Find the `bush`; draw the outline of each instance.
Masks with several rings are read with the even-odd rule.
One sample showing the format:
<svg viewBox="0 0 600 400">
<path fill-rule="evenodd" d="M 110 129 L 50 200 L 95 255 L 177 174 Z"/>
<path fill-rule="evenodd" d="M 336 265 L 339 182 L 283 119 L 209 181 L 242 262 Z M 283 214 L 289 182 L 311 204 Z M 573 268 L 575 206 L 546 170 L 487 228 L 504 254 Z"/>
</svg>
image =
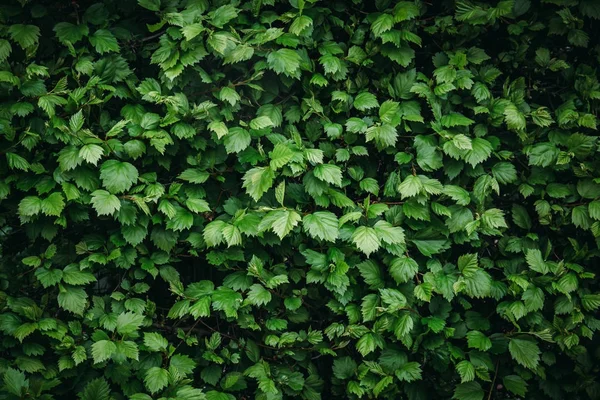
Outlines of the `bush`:
<svg viewBox="0 0 600 400">
<path fill-rule="evenodd" d="M 0 7 L 0 172 L 0 399 L 173 399 L 180 400 L 368 398 L 401 399 L 600 399 L 599 285 L 600 161 L 597 135 L 600 4 L 594 0 L 416 1 L 304 0 L 166 0 L 48 1 L 6 0 Z"/>
</svg>

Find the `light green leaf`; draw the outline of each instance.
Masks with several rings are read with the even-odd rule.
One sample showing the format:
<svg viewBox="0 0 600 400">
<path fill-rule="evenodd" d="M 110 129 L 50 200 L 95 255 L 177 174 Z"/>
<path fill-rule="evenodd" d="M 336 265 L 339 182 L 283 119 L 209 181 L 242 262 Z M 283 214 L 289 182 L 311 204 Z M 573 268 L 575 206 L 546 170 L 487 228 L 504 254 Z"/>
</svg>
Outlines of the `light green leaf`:
<svg viewBox="0 0 600 400">
<path fill-rule="evenodd" d="M 103 163 L 100 169 L 100 177 L 104 186 L 112 193 L 120 193 L 130 189 L 138 179 L 138 171 L 131 163 L 114 160 L 108 160 Z"/>
<path fill-rule="evenodd" d="M 19 204 L 19 215 L 24 216 L 32 216 L 36 215 L 40 213 L 42 209 L 42 201 L 39 197 L 33 196 L 27 196 L 22 199 Z"/>
<path fill-rule="evenodd" d="M 79 151 L 79 156 L 87 162 L 94 165 L 97 165 L 97 162 L 101 159 L 104 154 L 104 149 L 98 145 L 94 144 L 87 144 L 82 147 Z"/>
<path fill-rule="evenodd" d="M 247 294 L 247 301 L 251 304 L 259 306 L 262 305 L 267 305 L 271 301 L 272 297 L 271 293 L 260 284 L 255 284 L 250 287 L 250 289 Z"/>
<path fill-rule="evenodd" d="M 374 225 L 374 229 L 378 238 L 383 242 L 392 245 L 399 245 L 405 243 L 405 239 L 404 230 L 400 227 L 393 227 L 390 223 L 386 221 L 380 220 Z"/>
<path fill-rule="evenodd" d="M 371 24 L 371 29 L 376 37 L 379 37 L 383 33 L 391 30 L 394 25 L 394 18 L 392 15 L 383 13 Z"/>
<path fill-rule="evenodd" d="M 299 71 L 300 64 L 301 60 L 300 55 L 295 51 L 291 49 L 285 49 L 283 48 L 276 51 L 271 52 L 267 57 L 267 62 L 270 68 L 278 74 L 283 74 L 287 76 L 292 77 L 296 76 Z"/>
<path fill-rule="evenodd" d="M 424 189 L 423 184 L 421 180 L 418 176 L 412 175 L 408 175 L 401 184 L 398 185 L 397 190 L 400 194 L 402 199 L 409 197 L 417 196 Z"/>
<path fill-rule="evenodd" d="M 338 219 L 334 213 L 322 211 L 324 212 L 317 212 L 306 215 L 303 219 L 303 225 L 304 229 L 310 236 L 314 238 L 332 242 L 335 242 L 339 235 L 338 228 Z"/>
<path fill-rule="evenodd" d="M 143 315 L 138 314 L 131 312 L 125 312 L 120 314 L 117 318 L 116 325 L 116 329 L 119 334 L 123 335 L 127 335 L 136 332 L 142 324 L 144 320 Z"/>
<path fill-rule="evenodd" d="M 353 233 L 351 239 L 358 249 L 364 253 L 368 256 L 379 249 L 381 243 L 379 238 L 374 228 L 363 226 L 359 226 Z"/>
<path fill-rule="evenodd" d="M 342 172 L 340 167 L 336 165 L 330 164 L 320 164 L 315 167 L 313 171 L 315 177 L 322 181 L 341 187 L 342 183 Z"/>
<path fill-rule="evenodd" d="M 92 344 L 92 356 L 95 364 L 103 362 L 111 358 L 112 355 L 116 352 L 117 348 L 116 344 L 108 340 L 100 340 Z"/>
<path fill-rule="evenodd" d="M 542 274 L 545 274 L 549 272 L 549 269 L 543 258 L 540 250 L 534 249 L 528 249 L 526 253 L 526 260 L 528 265 L 532 270 Z"/>
<path fill-rule="evenodd" d="M 292 160 L 294 153 L 289 147 L 289 146 L 283 143 L 277 143 L 274 148 L 269 154 L 270 160 L 270 166 L 274 171 L 282 167 Z"/>
<path fill-rule="evenodd" d="M 364 111 L 370 109 L 380 107 L 376 97 L 372 94 L 368 92 L 362 92 L 355 97 L 353 105 L 357 110 Z"/>
<path fill-rule="evenodd" d="M 77 315 L 82 315 L 86 307 L 87 296 L 86 292 L 82 289 L 69 286 L 63 287 L 58 295 L 58 303 L 60 307 Z"/>
<path fill-rule="evenodd" d="M 98 53 L 103 54 L 109 52 L 119 52 L 120 48 L 116 39 L 113 34 L 109 31 L 105 29 L 98 29 L 93 35 L 89 37 L 90 42 L 94 47 Z"/>
<path fill-rule="evenodd" d="M 226 24 L 233 19 L 237 17 L 239 10 L 230 4 L 226 4 L 209 13 L 209 15 L 211 18 L 210 23 L 218 28 L 222 28 Z"/>
<path fill-rule="evenodd" d="M 144 345 L 152 351 L 162 351 L 166 350 L 169 343 L 160 333 L 152 332 L 145 332 L 144 335 Z"/>
<path fill-rule="evenodd" d="M 151 393 L 155 393 L 163 389 L 168 385 L 169 377 L 169 372 L 163 368 L 157 367 L 153 367 L 148 369 L 145 375 L 144 379 L 144 383 L 146 387 Z"/>
<path fill-rule="evenodd" d="M 490 339 L 481 332 L 477 331 L 471 331 L 467 333 L 467 340 L 469 348 L 474 348 L 484 352 L 488 350 L 492 347 L 492 343 Z"/>
<path fill-rule="evenodd" d="M 289 28 L 289 32 L 293 34 L 298 36 L 302 35 L 304 31 L 307 31 L 309 27 L 313 26 L 313 20 L 309 16 L 303 15 L 299 15 L 301 16 L 296 17 L 292 23 Z"/>
<path fill-rule="evenodd" d="M 459 374 L 461 378 L 461 383 L 469 382 L 474 380 L 475 378 L 475 369 L 472 363 L 466 360 L 463 360 L 456 365 L 456 369 Z"/>
<path fill-rule="evenodd" d="M 93 207 L 99 215 L 112 215 L 115 211 L 119 211 L 121 207 L 121 203 L 118 197 L 104 190 L 97 190 L 92 193 L 91 203 Z"/>
<path fill-rule="evenodd" d="M 246 189 L 247 193 L 256 201 L 259 201 L 265 192 L 271 188 L 275 175 L 273 170 L 269 167 L 258 167 L 250 169 L 246 172 L 243 178 L 243 183 L 242 187 Z"/>
<path fill-rule="evenodd" d="M 244 150 L 250 145 L 251 141 L 251 137 L 250 133 L 246 130 L 242 128 L 238 127 L 234 127 L 229 129 L 229 133 L 223 139 L 227 153 L 238 153 Z"/>
<path fill-rule="evenodd" d="M 207 201 L 202 199 L 199 199 L 191 198 L 186 200 L 186 207 L 191 211 L 195 213 L 199 213 L 210 212 L 211 210 L 209 205 Z"/>
</svg>

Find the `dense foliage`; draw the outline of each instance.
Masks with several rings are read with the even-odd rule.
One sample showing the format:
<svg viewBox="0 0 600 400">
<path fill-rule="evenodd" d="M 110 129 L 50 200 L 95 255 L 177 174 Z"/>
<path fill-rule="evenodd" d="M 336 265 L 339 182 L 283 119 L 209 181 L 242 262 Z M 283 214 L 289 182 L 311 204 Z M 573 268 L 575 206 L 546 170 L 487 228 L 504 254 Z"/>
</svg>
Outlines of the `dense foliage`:
<svg viewBox="0 0 600 400">
<path fill-rule="evenodd" d="M 600 399 L 600 281 L 600 152 L 596 126 L 600 107 L 600 2 L 595 0 L 413 1 L 372 0 L 106 0 L 2 0 L 0 16 L 0 399 L 180 400 L 368 398 L 403 399 Z"/>
</svg>

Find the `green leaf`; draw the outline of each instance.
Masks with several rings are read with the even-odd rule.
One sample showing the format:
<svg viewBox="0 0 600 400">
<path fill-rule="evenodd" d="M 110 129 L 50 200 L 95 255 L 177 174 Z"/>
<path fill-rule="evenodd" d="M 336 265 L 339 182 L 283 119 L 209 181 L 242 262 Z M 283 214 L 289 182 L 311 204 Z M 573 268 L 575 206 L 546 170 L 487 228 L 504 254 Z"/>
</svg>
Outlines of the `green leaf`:
<svg viewBox="0 0 600 400">
<path fill-rule="evenodd" d="M 456 113 L 450 113 L 452 114 L 444 115 L 441 119 L 441 125 L 447 128 L 458 126 L 469 126 L 476 122 L 462 114 Z"/>
<path fill-rule="evenodd" d="M 65 283 L 72 285 L 85 285 L 96 281 L 96 277 L 92 273 L 80 270 L 76 264 L 71 264 L 64 268 L 63 272 L 62 277 Z"/>
<path fill-rule="evenodd" d="M 19 204 L 19 215 L 24 216 L 32 216 L 36 215 L 40 213 L 42 209 L 42 200 L 35 196 L 27 196 L 22 199 Z"/>
<path fill-rule="evenodd" d="M 243 178 L 243 183 L 242 187 L 246 189 L 247 193 L 256 201 L 259 201 L 265 192 L 271 188 L 275 175 L 273 170 L 269 167 L 258 167 L 250 169 L 246 172 Z"/>
<path fill-rule="evenodd" d="M 272 297 L 271 293 L 260 284 L 255 284 L 250 287 L 250 289 L 247 294 L 247 301 L 251 304 L 258 306 L 263 305 L 267 305 L 271 301 Z"/>
<path fill-rule="evenodd" d="M 370 287 L 375 288 L 382 288 L 384 285 L 384 281 L 379 266 L 374 261 L 368 260 L 357 265 L 361 275 L 365 281 Z"/>
<path fill-rule="evenodd" d="M 194 220 L 194 216 L 187 210 L 182 207 L 176 206 L 174 214 L 166 224 L 167 229 L 170 229 L 176 231 L 181 231 L 189 229 L 192 227 Z"/>
<path fill-rule="evenodd" d="M 12 394 L 20 398 L 26 391 L 29 387 L 29 382 L 26 378 L 24 373 L 18 370 L 11 368 L 7 368 L 3 376 L 4 387 L 8 393 Z"/>
<path fill-rule="evenodd" d="M 381 241 L 390 245 L 399 245 L 405 243 L 405 239 L 404 230 L 400 227 L 396 227 L 392 226 L 389 222 L 381 220 L 377 222 L 374 226 L 375 231 L 377 236 Z"/>
<path fill-rule="evenodd" d="M 466 162 L 470 164 L 474 167 L 479 164 L 486 160 L 490 157 L 492 151 L 492 147 L 489 141 L 481 138 L 476 138 L 472 140 L 472 149 L 468 150 L 464 158 Z"/>
<path fill-rule="evenodd" d="M 101 363 L 111 358 L 112 355 L 116 352 L 117 348 L 116 344 L 108 340 L 100 340 L 92 344 L 92 356 L 95 363 Z"/>
<path fill-rule="evenodd" d="M 241 99 L 240 95 L 238 94 L 234 88 L 226 86 L 221 89 L 219 93 L 219 98 L 223 101 L 228 102 L 230 105 L 235 106 Z M 238 130 L 242 130 L 241 128 L 237 128 Z"/>
<path fill-rule="evenodd" d="M 414 259 L 405 256 L 401 256 L 393 259 L 390 268 L 390 273 L 393 278 L 398 284 L 407 282 L 413 278 L 417 274 L 419 267 L 417 263 Z"/>
<path fill-rule="evenodd" d="M 300 55 L 296 51 L 289 49 L 279 49 L 279 50 L 270 52 L 267 57 L 267 61 L 269 68 L 273 70 L 278 74 L 283 74 L 287 76 L 292 77 L 296 76 L 299 71 L 300 64 L 301 60 Z"/>
<path fill-rule="evenodd" d="M 399 22 L 413 19 L 419 15 L 419 9 L 414 2 L 406 1 L 398 1 L 395 5 L 393 12 L 394 14 L 394 18 L 395 22 Z"/>
<path fill-rule="evenodd" d="M 196 37 L 205 30 L 205 29 L 201 23 L 195 23 L 193 24 L 187 25 L 181 28 L 181 31 L 186 40 L 186 41 L 190 41 Z"/>
<path fill-rule="evenodd" d="M 192 198 L 186 200 L 186 207 L 191 211 L 195 213 L 199 213 L 210 212 L 211 210 L 209 205 L 208 202 L 202 199 L 196 199 Z"/>
<path fill-rule="evenodd" d="M 144 335 L 144 345 L 152 351 L 163 351 L 167 349 L 169 343 L 160 333 L 152 332 L 145 332 Z"/>
<path fill-rule="evenodd" d="M 351 239 L 358 249 L 364 253 L 368 256 L 373 253 L 379 249 L 381 243 L 379 237 L 378 237 L 374 228 L 363 226 L 359 226 L 353 233 Z"/>
<path fill-rule="evenodd" d="M 524 379 L 517 375 L 508 375 L 503 378 L 503 383 L 506 388 L 511 392 L 519 396 L 524 397 L 527 391 L 527 384 Z"/>
<path fill-rule="evenodd" d="M 4 39 L 0 39 L 0 62 L 2 62 L 6 60 L 9 56 L 12 51 L 12 47 L 9 41 Z"/>
<path fill-rule="evenodd" d="M 340 167 L 336 165 L 330 164 L 320 164 L 314 168 L 313 172 L 316 178 L 322 181 L 341 187 L 342 183 L 342 172 Z"/>
<path fill-rule="evenodd" d="M 278 210 L 268 215 L 261 223 L 261 227 L 264 222 L 266 226 L 267 224 L 277 235 L 281 239 L 289 234 L 294 227 L 296 227 L 301 220 L 301 217 L 295 210 Z"/>
<path fill-rule="evenodd" d="M 79 151 L 79 156 L 87 162 L 96 166 L 98 162 L 102 157 L 104 153 L 103 148 L 97 145 L 93 144 L 87 144 L 82 147 Z"/>
<path fill-rule="evenodd" d="M 156 12 L 160 10 L 161 0 L 138 0 L 138 4 L 142 7 L 143 7 L 151 11 L 155 11 Z"/>
<path fill-rule="evenodd" d="M 119 52 L 120 48 L 116 39 L 111 32 L 105 29 L 98 29 L 93 35 L 89 37 L 90 42 L 94 47 L 98 53 L 102 54 L 110 52 Z"/>
<path fill-rule="evenodd" d="M 398 185 L 397 190 L 400 194 L 402 199 L 409 197 L 417 196 L 424 189 L 423 184 L 421 180 L 418 176 L 412 175 L 408 175 L 402 183 Z"/>
<path fill-rule="evenodd" d="M 69 286 L 64 286 L 58 295 L 58 303 L 60 307 L 77 315 L 82 315 L 86 307 L 87 295 L 85 291 L 80 288 L 76 288 Z"/>
<path fill-rule="evenodd" d="M 403 364 L 399 369 L 395 371 L 396 376 L 400 381 L 409 382 L 417 381 L 422 379 L 422 372 L 420 364 L 417 362 L 408 362 Z"/>
<path fill-rule="evenodd" d="M 459 374 L 461 378 L 461 383 L 469 382 L 474 380 L 475 378 L 475 369 L 472 363 L 466 360 L 463 360 L 456 365 L 456 369 Z"/>
<path fill-rule="evenodd" d="M 60 41 L 64 43 L 67 42 L 74 44 L 81 40 L 84 37 L 88 35 L 89 31 L 87 24 L 83 24 L 75 25 L 68 22 L 61 22 L 56 24 L 53 29 L 56 33 L 56 35 Z"/>
<path fill-rule="evenodd" d="M 376 97 L 372 94 L 368 92 L 362 92 L 355 97 L 353 105 L 357 109 L 361 111 L 366 111 L 366 110 L 379 107 L 379 104 Z"/>
<path fill-rule="evenodd" d="M 478 382 L 465 382 L 467 383 L 462 383 L 456 386 L 452 399 L 461 400 L 483 400 L 485 394 L 483 390 Z"/>
<path fill-rule="evenodd" d="M 549 269 L 542 257 L 541 251 L 536 249 L 528 249 L 526 252 L 526 260 L 528 265 L 530 269 L 539 273 L 544 274 L 548 273 Z"/>
<path fill-rule="evenodd" d="M 92 193 L 91 204 L 98 214 L 99 215 L 112 215 L 115 211 L 119 211 L 121 207 L 120 199 L 114 195 L 104 190 L 97 190 Z"/>
<path fill-rule="evenodd" d="M 523 339 L 513 338 L 510 339 L 508 348 L 511 355 L 514 360 L 521 365 L 529 369 L 534 369 L 538 367 L 540 356 L 540 351 L 538 346 L 535 342 Z"/>
<path fill-rule="evenodd" d="M 344 357 L 336 358 L 333 363 L 333 373 L 336 378 L 343 380 L 353 377 L 357 369 L 357 365 L 355 361 L 350 357 Z"/>
<path fill-rule="evenodd" d="M 496 208 L 492 208 L 485 211 L 481 216 L 481 220 L 484 226 L 494 229 L 503 227 L 504 228 L 508 228 L 504 218 L 504 214 L 502 210 Z"/>
<path fill-rule="evenodd" d="M 64 199 L 61 193 L 55 192 L 50 195 L 46 198 L 41 201 L 41 209 L 42 213 L 48 216 L 60 216 L 65 206 Z"/>
<path fill-rule="evenodd" d="M 471 331 L 467 333 L 467 339 L 469 348 L 474 348 L 484 352 L 488 350 L 492 347 L 492 343 L 490 339 L 482 333 L 478 331 Z"/>
<path fill-rule="evenodd" d="M 290 162 L 295 154 L 287 145 L 279 142 L 269 154 L 270 160 L 270 167 L 274 170 L 279 169 Z"/>
<path fill-rule="evenodd" d="M 144 318 L 142 315 L 137 314 L 130 312 L 120 313 L 117 318 L 116 325 L 116 329 L 119 334 L 123 335 L 127 335 L 136 332 L 143 322 Z"/>
<path fill-rule="evenodd" d="M 356 344 L 356 348 L 363 357 L 374 351 L 380 344 L 381 340 L 373 333 L 367 333 L 359 339 Z"/>
<path fill-rule="evenodd" d="M 303 228 L 312 238 L 333 242 L 335 242 L 339 235 L 338 226 L 338 220 L 334 213 L 328 212 L 317 212 L 306 215 L 303 219 Z"/>
<path fill-rule="evenodd" d="M 313 25 L 313 20 L 309 16 L 303 15 L 299 15 L 301 16 L 296 17 L 292 23 L 289 28 L 289 32 L 295 35 L 302 35 L 304 31 L 309 30 L 307 29 Z"/>
<path fill-rule="evenodd" d="M 207 181 L 210 176 L 210 174 L 197 168 L 188 168 L 181 173 L 178 178 L 191 183 L 201 184 Z"/>
<path fill-rule="evenodd" d="M 506 106 L 504 111 L 505 121 L 508 128 L 512 130 L 519 131 L 524 130 L 526 126 L 526 121 L 525 117 L 521 111 L 520 112 L 514 104 L 510 104 Z"/>
<path fill-rule="evenodd" d="M 109 400 L 111 392 L 110 387 L 106 380 L 102 378 L 97 378 L 88 382 L 79 399 L 84 400 Z"/>
<path fill-rule="evenodd" d="M 587 206 L 579 205 L 581 206 L 574 207 L 571 212 L 571 218 L 573 225 L 579 228 L 584 229 L 590 229 L 591 221 L 589 217 L 588 210 Z"/>
<path fill-rule="evenodd" d="M 168 385 L 169 377 L 169 372 L 163 368 L 157 367 L 152 367 L 146 371 L 144 379 L 144 383 L 146 387 L 151 393 L 155 393 L 163 389 Z"/>
<path fill-rule="evenodd" d="M 251 120 L 249 125 L 251 129 L 259 130 L 262 129 L 269 127 L 274 126 L 274 124 L 270 117 L 263 115 L 264 116 L 259 116 Z"/>
<path fill-rule="evenodd" d="M 16 24 L 9 26 L 8 31 L 10 37 L 13 41 L 19 44 L 21 48 L 25 49 L 38 43 L 40 32 L 39 26 L 31 25 Z"/>
<path fill-rule="evenodd" d="M 514 223 L 521 228 L 525 229 L 529 231 L 532 227 L 532 222 L 530 217 L 526 209 L 522 206 L 518 204 L 512 204 L 512 215 Z"/>
<path fill-rule="evenodd" d="M 470 198 L 469 192 L 462 188 L 457 186 L 451 185 L 445 185 L 444 190 L 443 188 L 443 193 L 453 199 L 458 205 L 465 206 L 469 204 L 471 199 Z"/>
<path fill-rule="evenodd" d="M 103 163 L 100 169 L 100 177 L 103 183 L 104 187 L 108 189 L 111 193 L 120 193 L 128 190 L 138 181 L 138 171 L 131 163 L 114 160 L 108 160 Z"/>
<path fill-rule="evenodd" d="M 7 152 L 6 154 L 6 158 L 9 166 L 11 170 L 19 170 L 26 171 L 30 169 L 30 165 L 28 161 L 24 158 L 17 154 L 11 152 Z"/>
<path fill-rule="evenodd" d="M 222 6 L 211 12 L 209 16 L 211 17 L 210 23 L 216 27 L 221 28 L 233 19 L 237 17 L 239 10 L 232 5 L 227 4 Z"/>
</svg>

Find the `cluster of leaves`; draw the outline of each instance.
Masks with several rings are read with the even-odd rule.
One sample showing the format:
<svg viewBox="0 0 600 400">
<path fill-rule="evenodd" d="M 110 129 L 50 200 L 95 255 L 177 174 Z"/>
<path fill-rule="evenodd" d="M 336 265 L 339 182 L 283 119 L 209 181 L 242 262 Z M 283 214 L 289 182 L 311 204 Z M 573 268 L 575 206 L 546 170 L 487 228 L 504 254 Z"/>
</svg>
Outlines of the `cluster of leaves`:
<svg viewBox="0 0 600 400">
<path fill-rule="evenodd" d="M 597 276 L 600 252 L 600 162 L 597 126 L 599 109 L 600 5 L 597 0 L 407 1 L 377 0 L 109 0 L 103 1 L 5 0 L 0 9 L 0 399 L 169 399 L 182 400 L 367 398 L 402 399 L 594 399 L 600 397 L 600 282 Z"/>
</svg>

